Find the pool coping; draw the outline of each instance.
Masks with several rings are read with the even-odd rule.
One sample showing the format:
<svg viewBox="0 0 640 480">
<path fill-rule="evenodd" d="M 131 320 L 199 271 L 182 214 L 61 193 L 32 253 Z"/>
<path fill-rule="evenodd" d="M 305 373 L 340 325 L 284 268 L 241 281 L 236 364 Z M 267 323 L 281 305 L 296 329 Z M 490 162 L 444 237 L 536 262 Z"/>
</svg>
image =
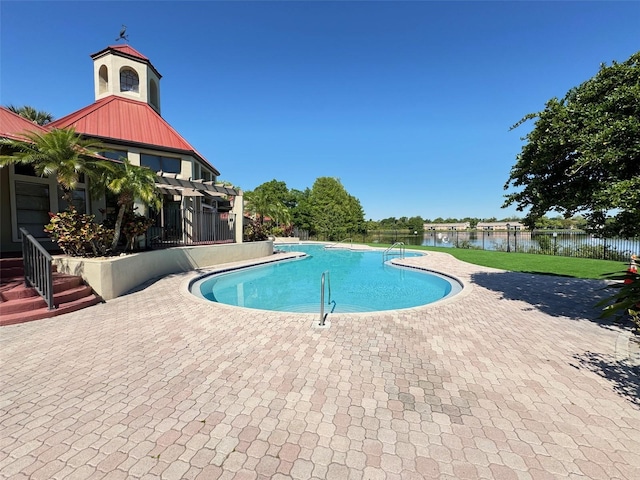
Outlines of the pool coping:
<svg viewBox="0 0 640 480">
<path fill-rule="evenodd" d="M 251 308 L 210 301 L 191 292 L 192 285 L 206 277 L 238 270 L 265 265 L 276 262 L 294 260 L 306 255 L 304 252 L 282 252 L 275 249 L 276 245 L 327 245 L 327 242 L 309 241 L 299 242 L 280 242 L 274 245 L 274 254 L 269 257 L 222 264 L 209 268 L 198 270 L 196 275 L 185 279 L 180 285 L 180 293 L 187 298 L 194 299 L 201 303 L 235 311 L 258 312 L 271 313 L 280 311 Z M 330 316 L 351 317 L 362 317 L 374 315 L 390 315 L 408 313 L 420 313 L 427 310 L 449 304 L 467 297 L 473 291 L 473 285 L 454 275 L 424 266 L 409 264 L 403 259 L 393 258 L 388 263 L 399 268 L 404 268 L 436 274 L 447 278 L 459 284 L 461 291 L 427 304 L 400 309 L 360 312 L 351 312 L 325 313 L 325 325 L 317 325 L 315 321 L 312 328 L 330 328 Z M 351 245 L 347 247 L 340 247 L 330 246 L 329 248 L 363 251 L 385 251 L 384 247 L 372 247 L 368 245 Z M 279 312 L 306 318 L 318 319 L 320 312 Z M 406 249 L 419 254 L 427 258 L 430 253 L 418 250 Z"/>
</svg>

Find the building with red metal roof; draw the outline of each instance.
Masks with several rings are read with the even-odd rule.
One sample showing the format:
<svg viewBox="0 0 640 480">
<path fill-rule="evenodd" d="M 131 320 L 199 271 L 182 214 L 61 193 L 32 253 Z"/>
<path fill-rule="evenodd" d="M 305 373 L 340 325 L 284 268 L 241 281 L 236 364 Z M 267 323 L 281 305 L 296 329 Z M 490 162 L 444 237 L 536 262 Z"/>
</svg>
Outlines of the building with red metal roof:
<svg viewBox="0 0 640 480">
<path fill-rule="evenodd" d="M 233 201 L 242 192 L 215 183 L 220 172 L 161 116 L 160 74 L 148 58 L 128 44 L 110 46 L 91 55 L 94 66 L 94 82 L 95 102 L 56 120 L 44 127 L 37 126 L 4 109 L 0 109 L 0 136 L 18 140 L 22 131 L 45 131 L 52 128 L 73 128 L 81 135 L 99 140 L 107 150 L 103 155 L 114 159 L 127 158 L 132 165 L 147 166 L 158 173 L 158 186 L 163 194 L 163 210 L 156 213 L 155 238 L 172 243 L 194 243 L 220 240 L 220 231 L 238 242 L 242 242 L 242 231 L 232 231 L 235 217 L 242 223 L 242 202 L 235 202 L 236 208 L 229 214 Z M 42 219 L 49 211 L 58 212 L 59 196 L 55 178 L 36 177 L 23 168 L 13 165 L 2 169 L 2 251 L 20 250 L 18 226 L 28 226 L 34 236 L 42 238 L 47 237 L 32 219 Z M 108 201 L 106 196 L 94 201 L 87 195 L 88 185 L 80 184 L 78 188 L 81 209 L 96 215 L 98 222 L 115 209 L 115 204 Z M 223 213 L 227 226 L 211 233 L 212 215 Z M 140 203 L 137 211 L 151 213 Z"/>
<path fill-rule="evenodd" d="M 73 127 L 81 134 L 98 139 L 105 143 L 126 147 L 131 146 L 190 156 L 194 157 L 203 167 L 209 170 L 215 176 L 219 175 L 219 171 L 214 167 L 200 154 L 148 104 L 137 100 L 112 95 L 100 99 L 88 106 L 52 122 L 50 127 L 59 128 Z"/>
<path fill-rule="evenodd" d="M 21 133 L 28 132 L 47 133 L 48 129 L 26 119 L 4 107 L 0 106 L 0 138 L 7 138 L 19 140 L 23 140 L 26 138 Z"/>
</svg>

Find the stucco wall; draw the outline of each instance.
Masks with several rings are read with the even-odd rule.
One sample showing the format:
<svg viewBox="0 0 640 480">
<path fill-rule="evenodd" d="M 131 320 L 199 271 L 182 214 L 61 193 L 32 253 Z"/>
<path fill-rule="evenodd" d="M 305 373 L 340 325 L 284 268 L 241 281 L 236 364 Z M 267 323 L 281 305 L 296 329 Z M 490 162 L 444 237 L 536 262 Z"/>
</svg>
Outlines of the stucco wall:
<svg viewBox="0 0 640 480">
<path fill-rule="evenodd" d="M 82 276 L 85 281 L 105 300 L 113 299 L 154 278 L 174 273 L 183 272 L 228 263 L 265 257 L 273 255 L 273 242 L 267 241 L 250 243 L 181 247 L 133 254 L 115 258 L 92 259 L 62 256 L 54 256 L 54 262 L 58 267 L 58 271 Z"/>
</svg>

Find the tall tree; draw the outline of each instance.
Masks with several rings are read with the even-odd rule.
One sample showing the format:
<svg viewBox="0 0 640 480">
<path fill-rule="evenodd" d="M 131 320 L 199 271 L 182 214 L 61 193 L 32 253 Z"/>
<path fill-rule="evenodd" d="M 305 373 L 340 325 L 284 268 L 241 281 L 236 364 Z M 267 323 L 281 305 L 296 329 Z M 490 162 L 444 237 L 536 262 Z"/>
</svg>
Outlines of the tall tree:
<svg viewBox="0 0 640 480">
<path fill-rule="evenodd" d="M 73 128 L 67 129 L 54 129 L 47 133 L 27 132 L 23 134 L 24 140 L 1 139 L 0 144 L 8 146 L 9 153 L 0 156 L 0 166 L 12 164 L 31 164 L 38 176 L 48 176 L 55 175 L 58 183 L 63 191 L 63 197 L 69 206 L 71 204 L 72 194 L 83 174 L 91 180 L 99 177 L 108 163 L 99 159 L 98 152 L 104 149 L 98 141 L 82 139 Z"/>
<path fill-rule="evenodd" d="M 418 216 L 416 216 L 408 219 L 407 223 L 407 227 L 410 231 L 414 231 L 418 233 L 422 233 L 424 230 L 424 225 L 425 221 L 422 217 Z"/>
<path fill-rule="evenodd" d="M 26 105 L 19 107 L 12 105 L 7 105 L 7 109 L 39 125 L 45 125 L 53 121 L 54 117 L 49 112 L 37 110 L 30 106 Z"/>
<path fill-rule="evenodd" d="M 342 240 L 350 233 L 354 233 L 364 225 L 364 215 L 359 201 L 354 197 L 348 194 L 338 179 L 330 177 L 321 177 L 316 179 L 310 193 L 309 200 L 311 205 L 312 221 L 315 231 L 320 235 L 329 240 Z"/>
<path fill-rule="evenodd" d="M 640 51 L 621 64 L 614 62 L 609 66 L 603 64 L 595 76 L 569 91 L 562 99 L 552 98 L 541 112 L 528 114 L 511 128 L 515 128 L 530 120 L 536 120 L 533 129 L 524 137 L 526 141 L 505 185 L 505 190 L 511 187 L 523 189 L 506 195 L 504 207 L 516 204 L 518 211 L 530 209 L 523 222 L 532 229 L 536 221 L 549 211 L 556 211 L 569 218 L 577 213 L 584 213 L 589 228 L 603 234 L 632 235 L 640 234 Z"/>
<path fill-rule="evenodd" d="M 136 199 L 140 199 L 144 204 L 159 208 L 162 203 L 155 184 L 156 180 L 156 174 L 149 167 L 132 165 L 127 158 L 122 157 L 122 163 L 116 164 L 109 172 L 103 180 L 109 190 L 118 196 L 117 202 L 119 207 L 114 230 L 114 237 L 111 249 L 115 252 L 119 241 L 124 215 L 127 210 L 133 212 L 133 206 Z"/>
<path fill-rule="evenodd" d="M 303 191 L 292 189 L 290 192 L 293 202 L 293 207 L 291 208 L 292 222 L 296 227 L 313 233 L 312 216 L 312 212 L 310 200 L 310 189 L 307 188 Z"/>
</svg>

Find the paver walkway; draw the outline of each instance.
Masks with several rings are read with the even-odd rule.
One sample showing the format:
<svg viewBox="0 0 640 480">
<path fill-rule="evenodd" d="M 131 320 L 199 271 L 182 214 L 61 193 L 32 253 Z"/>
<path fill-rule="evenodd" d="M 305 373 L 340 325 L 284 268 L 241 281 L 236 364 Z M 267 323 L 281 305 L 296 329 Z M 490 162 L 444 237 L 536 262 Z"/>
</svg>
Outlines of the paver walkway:
<svg viewBox="0 0 640 480">
<path fill-rule="evenodd" d="M 388 313 L 332 315 L 330 329 L 313 328 L 316 316 L 239 309 L 192 299 L 185 291 L 190 274 L 169 276 L 125 296 L 77 313 L 0 329 L 0 477 L 15 479 L 105 479 L 128 478 L 161 479 L 413 479 L 432 478 L 559 479 L 563 478 L 640 479 L 640 372 L 628 353 L 629 332 L 596 322 L 592 305 L 601 292 L 601 282 L 503 272 L 462 263 L 445 254 L 433 253 L 405 261 L 454 274 L 469 285 L 460 298 L 430 306 Z"/>
</svg>

